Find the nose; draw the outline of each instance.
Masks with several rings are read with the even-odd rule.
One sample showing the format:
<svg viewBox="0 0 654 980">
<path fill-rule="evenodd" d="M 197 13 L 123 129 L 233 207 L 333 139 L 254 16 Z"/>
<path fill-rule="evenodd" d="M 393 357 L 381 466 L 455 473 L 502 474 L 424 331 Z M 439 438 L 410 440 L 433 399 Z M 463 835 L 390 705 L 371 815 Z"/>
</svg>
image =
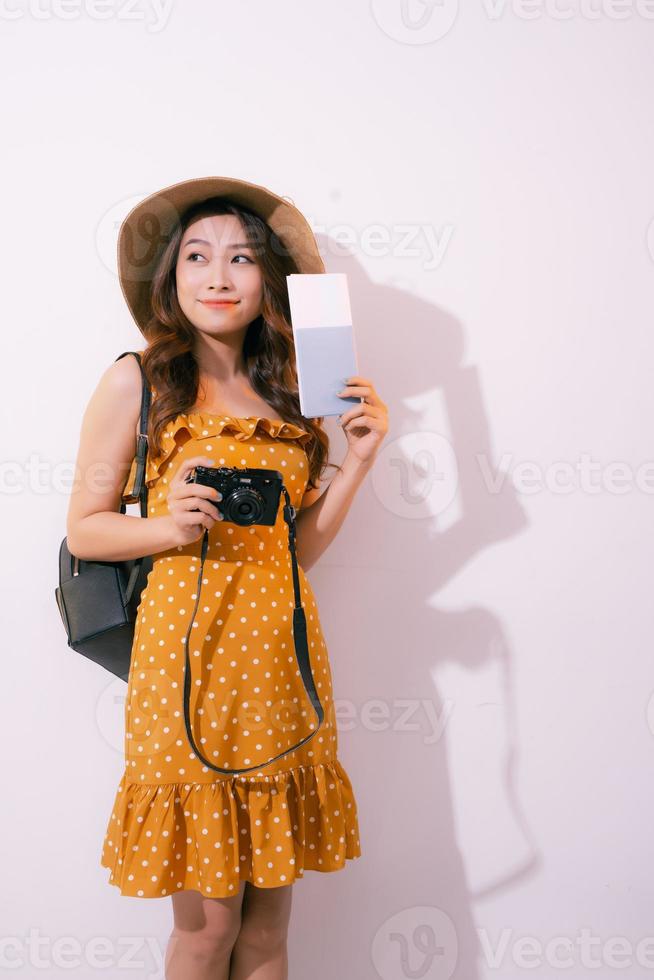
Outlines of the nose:
<svg viewBox="0 0 654 980">
<path fill-rule="evenodd" d="M 232 282 L 229 267 L 229 263 L 227 259 L 216 258 L 208 267 L 209 289 L 228 289 L 232 287 Z"/>
</svg>

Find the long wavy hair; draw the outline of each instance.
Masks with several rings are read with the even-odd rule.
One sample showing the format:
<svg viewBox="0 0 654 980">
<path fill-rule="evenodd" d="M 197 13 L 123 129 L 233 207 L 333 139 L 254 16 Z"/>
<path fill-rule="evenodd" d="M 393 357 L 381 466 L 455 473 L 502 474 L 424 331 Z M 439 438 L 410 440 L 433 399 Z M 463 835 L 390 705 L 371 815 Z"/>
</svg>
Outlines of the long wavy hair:
<svg viewBox="0 0 654 980">
<path fill-rule="evenodd" d="M 321 425 L 325 418 L 305 419 L 300 411 L 295 353 L 286 280 L 285 276 L 299 271 L 291 255 L 279 237 L 258 214 L 223 197 L 213 197 L 195 204 L 184 213 L 171 232 L 150 284 L 151 317 L 142 330 L 148 345 L 142 356 L 142 365 L 148 383 L 156 390 L 148 420 L 149 451 L 154 458 L 162 454 L 162 434 L 168 422 L 179 414 L 190 411 L 197 401 L 199 382 L 199 367 L 193 351 L 197 330 L 181 310 L 176 291 L 176 267 L 181 241 L 188 226 L 200 218 L 226 214 L 238 216 L 263 276 L 263 301 L 261 314 L 248 325 L 243 344 L 243 354 L 251 386 L 276 412 L 279 418 L 302 427 L 314 436 L 304 444 L 309 464 L 309 486 L 316 487 L 326 466 L 342 467 L 328 462 L 329 438 Z"/>
</svg>

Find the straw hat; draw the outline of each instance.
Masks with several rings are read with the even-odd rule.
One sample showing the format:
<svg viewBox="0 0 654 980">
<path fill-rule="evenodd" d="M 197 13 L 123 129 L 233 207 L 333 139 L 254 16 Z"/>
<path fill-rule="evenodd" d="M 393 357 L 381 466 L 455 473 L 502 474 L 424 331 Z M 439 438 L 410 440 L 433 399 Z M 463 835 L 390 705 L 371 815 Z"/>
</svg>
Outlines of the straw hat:
<svg viewBox="0 0 654 980">
<path fill-rule="evenodd" d="M 262 186 L 235 178 L 211 176 L 190 179 L 168 186 L 144 199 L 127 214 L 120 227 L 117 246 L 119 281 L 127 304 L 142 333 L 151 315 L 149 297 L 150 281 L 173 228 L 189 207 L 210 197 L 223 196 L 256 212 L 279 237 L 282 243 L 291 255 L 301 273 L 325 273 L 325 267 L 312 231 L 306 219 L 290 200 L 279 196 Z"/>
</svg>

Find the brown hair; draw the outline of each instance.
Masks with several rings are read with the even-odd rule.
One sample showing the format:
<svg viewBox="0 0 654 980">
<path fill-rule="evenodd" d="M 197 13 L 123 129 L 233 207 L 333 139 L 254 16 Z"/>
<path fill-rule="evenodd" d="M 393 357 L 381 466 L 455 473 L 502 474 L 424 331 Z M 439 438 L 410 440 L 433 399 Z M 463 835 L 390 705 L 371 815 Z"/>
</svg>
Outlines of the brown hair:
<svg viewBox="0 0 654 980">
<path fill-rule="evenodd" d="M 199 218 L 223 214 L 234 214 L 239 218 L 263 275 L 263 301 L 261 314 L 249 324 L 243 343 L 243 352 L 251 387 L 276 410 L 277 417 L 308 430 L 314 436 L 304 446 L 309 462 L 309 484 L 315 488 L 326 466 L 342 467 L 328 462 L 329 438 L 322 427 L 323 418 L 305 419 L 300 412 L 294 345 L 285 275 L 300 271 L 281 240 L 258 214 L 223 197 L 214 197 L 195 204 L 184 213 L 172 231 L 155 270 L 150 287 L 150 304 L 152 315 L 143 330 L 148 345 L 142 356 L 142 366 L 149 385 L 156 390 L 148 421 L 149 451 L 153 458 L 162 454 L 162 434 L 167 423 L 179 414 L 191 410 L 198 398 L 199 368 L 192 349 L 197 330 L 184 314 L 178 300 L 176 288 L 176 266 L 180 245 L 186 229 Z"/>
</svg>

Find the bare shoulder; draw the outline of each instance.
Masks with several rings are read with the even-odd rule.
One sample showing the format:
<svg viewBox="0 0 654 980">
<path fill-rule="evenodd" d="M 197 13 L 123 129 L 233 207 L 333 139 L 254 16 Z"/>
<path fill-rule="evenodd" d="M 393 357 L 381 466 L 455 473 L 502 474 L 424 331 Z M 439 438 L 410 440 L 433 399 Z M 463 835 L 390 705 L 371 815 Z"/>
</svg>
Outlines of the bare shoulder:
<svg viewBox="0 0 654 980">
<path fill-rule="evenodd" d="M 100 379 L 100 383 L 109 390 L 133 398 L 138 396 L 140 402 L 142 386 L 142 376 L 140 367 L 135 357 L 127 355 L 112 362 L 106 369 Z M 143 350 L 137 353 L 143 354 Z"/>
<path fill-rule="evenodd" d="M 142 377 L 139 364 L 134 357 L 127 356 L 113 362 L 105 368 L 88 402 L 82 419 L 76 463 L 76 488 L 70 499 L 67 522 L 67 535 L 74 542 L 75 529 L 80 521 L 92 513 L 117 510 L 135 452 L 142 393 Z"/>
<path fill-rule="evenodd" d="M 142 396 L 142 377 L 140 365 L 133 356 L 125 356 L 110 363 L 102 373 L 86 407 L 82 422 L 81 440 L 85 448 L 94 444 L 103 449 L 119 450 L 123 455 L 129 454 L 136 439 Z"/>
<path fill-rule="evenodd" d="M 116 425 L 137 431 L 142 397 L 142 377 L 141 370 L 136 358 L 128 355 L 110 363 L 100 378 L 87 410 L 107 417 L 113 413 Z"/>
</svg>

